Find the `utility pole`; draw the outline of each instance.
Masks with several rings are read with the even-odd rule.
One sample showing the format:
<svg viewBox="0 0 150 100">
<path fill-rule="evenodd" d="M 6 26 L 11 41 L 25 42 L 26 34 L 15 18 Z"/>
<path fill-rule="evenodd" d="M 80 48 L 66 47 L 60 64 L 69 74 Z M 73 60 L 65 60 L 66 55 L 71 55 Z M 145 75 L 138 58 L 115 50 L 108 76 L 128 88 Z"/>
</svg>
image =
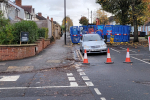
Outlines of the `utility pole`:
<svg viewBox="0 0 150 100">
<path fill-rule="evenodd" d="M 89 22 L 89 7 L 88 9 L 88 24 Z"/>
<path fill-rule="evenodd" d="M 65 29 L 64 40 L 65 46 L 66 44 L 66 0 L 64 0 L 64 12 L 65 24 Z"/>
<path fill-rule="evenodd" d="M 91 25 L 92 23 L 92 10 L 91 12 Z"/>
</svg>

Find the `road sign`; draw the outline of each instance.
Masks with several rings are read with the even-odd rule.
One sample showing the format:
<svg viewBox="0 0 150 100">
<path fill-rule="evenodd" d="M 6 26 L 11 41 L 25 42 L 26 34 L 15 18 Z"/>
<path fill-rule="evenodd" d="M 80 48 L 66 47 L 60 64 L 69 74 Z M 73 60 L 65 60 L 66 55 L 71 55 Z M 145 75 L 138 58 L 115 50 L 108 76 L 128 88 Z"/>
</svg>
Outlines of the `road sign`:
<svg viewBox="0 0 150 100">
<path fill-rule="evenodd" d="M 148 38 L 149 48 L 149 52 L 150 50 L 150 35 Z"/>
</svg>

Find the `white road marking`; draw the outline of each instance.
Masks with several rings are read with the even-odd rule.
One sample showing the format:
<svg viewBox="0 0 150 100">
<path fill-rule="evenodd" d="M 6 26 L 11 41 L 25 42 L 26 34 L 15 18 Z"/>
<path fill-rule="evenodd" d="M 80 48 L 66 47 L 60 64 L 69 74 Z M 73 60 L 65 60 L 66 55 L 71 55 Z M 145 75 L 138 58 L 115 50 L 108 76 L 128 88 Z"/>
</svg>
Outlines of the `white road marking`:
<svg viewBox="0 0 150 100">
<path fill-rule="evenodd" d="M 70 86 L 78 86 L 77 82 L 70 82 Z"/>
<path fill-rule="evenodd" d="M 41 82 L 36 82 L 36 84 L 39 84 Z"/>
<path fill-rule="evenodd" d="M 0 65 L 6 65 L 6 63 L 0 63 Z"/>
<path fill-rule="evenodd" d="M 68 77 L 68 80 L 71 81 L 75 81 L 75 78 L 73 77 Z"/>
<path fill-rule="evenodd" d="M 84 71 L 81 69 L 76 70 L 79 72 Z"/>
<path fill-rule="evenodd" d="M 85 82 L 87 86 L 93 86 L 95 85 L 91 82 Z"/>
<path fill-rule="evenodd" d="M 116 50 L 111 48 L 111 50 L 115 51 L 119 53 L 120 53 L 120 52 Z"/>
<path fill-rule="evenodd" d="M 79 72 L 80 75 L 87 75 L 83 72 Z"/>
<path fill-rule="evenodd" d="M 132 55 L 144 55 L 142 54 L 129 54 Z"/>
<path fill-rule="evenodd" d="M 94 88 L 94 89 L 97 94 L 97 95 L 101 95 L 101 94 L 98 88 Z"/>
<path fill-rule="evenodd" d="M 150 63 L 147 62 L 139 59 L 131 56 L 133 58 L 142 62 L 147 63 L 145 64 L 150 64 Z"/>
<path fill-rule="evenodd" d="M 73 76 L 73 74 L 71 73 L 67 73 L 67 76 Z"/>
<path fill-rule="evenodd" d="M 18 76 L 1 76 L 2 78 L 1 77 L 0 81 L 17 81 L 20 76 L 21 75 L 16 75 Z"/>
<path fill-rule="evenodd" d="M 88 87 L 86 86 L 43 86 L 41 87 L 6 87 L 0 88 L 0 90 L 5 90 L 18 89 L 40 89 L 53 88 L 70 88 L 74 87 L 78 88 L 79 87 L 79 88 L 84 87 Z"/>
<path fill-rule="evenodd" d="M 81 68 L 76 66 L 75 65 L 76 69 L 80 69 Z"/>
<path fill-rule="evenodd" d="M 86 76 L 82 76 L 83 80 L 91 80 Z"/>
<path fill-rule="evenodd" d="M 99 98 L 102 100 L 107 100 L 103 97 Z"/>
<path fill-rule="evenodd" d="M 136 51 L 130 50 L 128 51 L 131 51 L 135 53 L 138 53 Z M 126 48 L 120 47 L 121 48 L 127 50 Z"/>
</svg>

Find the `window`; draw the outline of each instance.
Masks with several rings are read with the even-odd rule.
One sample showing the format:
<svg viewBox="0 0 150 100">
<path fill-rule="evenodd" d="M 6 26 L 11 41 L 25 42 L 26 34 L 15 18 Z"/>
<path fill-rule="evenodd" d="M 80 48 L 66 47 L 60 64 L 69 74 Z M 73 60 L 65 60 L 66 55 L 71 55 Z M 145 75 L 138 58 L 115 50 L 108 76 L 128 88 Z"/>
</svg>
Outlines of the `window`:
<svg viewBox="0 0 150 100">
<path fill-rule="evenodd" d="M 30 19 L 30 14 L 28 13 L 26 13 L 26 18 L 29 19 Z"/>
<path fill-rule="evenodd" d="M 15 16 L 18 17 L 19 17 L 19 10 L 17 9 L 15 9 Z"/>
</svg>

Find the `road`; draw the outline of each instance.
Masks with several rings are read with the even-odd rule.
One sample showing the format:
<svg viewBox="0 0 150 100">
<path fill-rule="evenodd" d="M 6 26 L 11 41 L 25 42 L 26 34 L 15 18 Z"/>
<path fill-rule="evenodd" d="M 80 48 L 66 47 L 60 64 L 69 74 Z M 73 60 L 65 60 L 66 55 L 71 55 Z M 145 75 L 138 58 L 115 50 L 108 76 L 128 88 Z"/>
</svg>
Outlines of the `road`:
<svg viewBox="0 0 150 100">
<path fill-rule="evenodd" d="M 74 57 L 76 62 L 71 66 L 41 70 L 19 73 L 0 73 L 0 100 L 57 100 L 150 100 L 150 63 L 148 60 L 150 57 L 149 50 L 148 52 L 147 48 L 141 47 L 136 48 L 130 47 L 130 52 L 131 60 L 134 62 L 129 64 L 124 62 L 126 57 L 126 50 L 127 46 L 116 46 L 118 47 L 109 46 L 111 58 L 114 64 L 105 64 L 106 58 L 106 54 L 88 54 L 88 58 L 90 65 L 83 65 L 80 58 L 75 50 L 79 50 L 79 45 L 75 44 L 77 45 L 73 45 L 72 49 L 74 53 Z"/>
</svg>

